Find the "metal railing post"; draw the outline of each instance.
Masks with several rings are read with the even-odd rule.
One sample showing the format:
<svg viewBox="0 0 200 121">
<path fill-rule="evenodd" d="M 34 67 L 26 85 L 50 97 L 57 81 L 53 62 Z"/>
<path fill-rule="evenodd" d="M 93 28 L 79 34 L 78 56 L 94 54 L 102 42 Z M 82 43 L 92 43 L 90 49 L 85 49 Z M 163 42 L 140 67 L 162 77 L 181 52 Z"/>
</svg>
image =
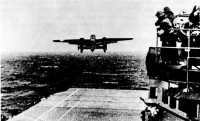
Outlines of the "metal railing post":
<svg viewBox="0 0 200 121">
<path fill-rule="evenodd" d="M 186 61 L 187 65 L 186 72 L 186 80 L 187 84 L 186 87 L 187 88 L 187 92 L 189 92 L 189 65 L 190 51 L 190 38 L 191 40 L 190 36 L 191 32 L 190 28 L 187 32 L 188 42 L 187 53 L 187 57 Z"/>
</svg>

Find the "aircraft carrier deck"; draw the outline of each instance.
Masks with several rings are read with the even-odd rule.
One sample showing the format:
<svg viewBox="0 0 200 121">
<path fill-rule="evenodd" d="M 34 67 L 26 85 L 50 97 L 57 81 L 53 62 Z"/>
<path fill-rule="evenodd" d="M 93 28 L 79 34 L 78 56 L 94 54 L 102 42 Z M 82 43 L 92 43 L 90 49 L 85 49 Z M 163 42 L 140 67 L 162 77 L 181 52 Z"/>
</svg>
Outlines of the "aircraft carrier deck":
<svg viewBox="0 0 200 121">
<path fill-rule="evenodd" d="M 140 96 L 144 98 L 148 97 L 148 90 L 126 90 L 104 89 L 99 89 L 77 88 L 71 88 L 66 91 L 58 93 L 52 95 L 46 99 L 43 99 L 37 104 L 25 111 L 9 120 L 10 121 L 122 121 L 120 120 L 127 121 L 141 121 L 140 112 L 146 107 L 144 103 L 139 99 Z"/>
</svg>

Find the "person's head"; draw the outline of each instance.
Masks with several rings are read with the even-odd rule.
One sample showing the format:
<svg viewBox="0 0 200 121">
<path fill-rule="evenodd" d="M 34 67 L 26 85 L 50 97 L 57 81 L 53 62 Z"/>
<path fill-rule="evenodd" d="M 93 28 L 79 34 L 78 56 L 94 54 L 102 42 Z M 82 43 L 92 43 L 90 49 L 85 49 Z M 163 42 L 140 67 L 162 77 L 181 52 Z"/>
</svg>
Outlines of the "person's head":
<svg viewBox="0 0 200 121">
<path fill-rule="evenodd" d="M 166 8 L 165 6 L 163 10 L 165 14 L 166 11 L 167 12 L 171 12 L 171 10 L 167 5 Z"/>
<path fill-rule="evenodd" d="M 164 16 L 164 12 L 160 11 L 157 11 L 155 15 L 157 18 L 164 18 L 165 14 Z"/>
</svg>

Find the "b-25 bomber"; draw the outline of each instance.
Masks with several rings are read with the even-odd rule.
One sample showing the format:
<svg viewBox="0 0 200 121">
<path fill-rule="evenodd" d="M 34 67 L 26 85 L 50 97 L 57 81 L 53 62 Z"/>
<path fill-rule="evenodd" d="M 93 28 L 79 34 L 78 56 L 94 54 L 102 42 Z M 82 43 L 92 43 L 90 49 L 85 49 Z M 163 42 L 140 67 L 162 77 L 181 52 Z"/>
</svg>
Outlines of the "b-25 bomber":
<svg viewBox="0 0 200 121">
<path fill-rule="evenodd" d="M 67 39 L 62 41 L 60 40 L 53 40 L 53 42 L 60 42 L 72 44 L 78 45 L 78 51 L 79 49 L 81 53 L 82 53 L 84 49 L 90 49 L 93 53 L 95 49 L 103 49 L 104 52 L 108 51 L 107 50 L 107 45 L 111 43 L 117 43 L 118 41 L 131 40 L 134 38 L 109 38 L 105 37 L 98 39 L 97 39 L 95 35 L 91 35 L 89 39 L 82 38 L 78 39 Z"/>
</svg>

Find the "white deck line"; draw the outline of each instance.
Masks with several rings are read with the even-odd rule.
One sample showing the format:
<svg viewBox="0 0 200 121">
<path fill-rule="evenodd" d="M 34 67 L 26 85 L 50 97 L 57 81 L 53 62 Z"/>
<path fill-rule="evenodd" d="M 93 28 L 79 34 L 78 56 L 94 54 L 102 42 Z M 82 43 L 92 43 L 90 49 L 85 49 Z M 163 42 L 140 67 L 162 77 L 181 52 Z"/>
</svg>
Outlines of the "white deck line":
<svg viewBox="0 0 200 121">
<path fill-rule="evenodd" d="M 58 103 L 47 111 L 45 112 L 37 118 L 33 121 L 42 120 L 41 118 L 54 109 L 60 105 L 66 100 L 79 91 L 79 89 L 77 89 L 69 95 Z"/>
<path fill-rule="evenodd" d="M 78 106 L 80 103 L 80 101 L 78 102 L 74 105 L 67 111 L 56 121 L 59 121 L 67 114 L 74 108 Z"/>
</svg>

